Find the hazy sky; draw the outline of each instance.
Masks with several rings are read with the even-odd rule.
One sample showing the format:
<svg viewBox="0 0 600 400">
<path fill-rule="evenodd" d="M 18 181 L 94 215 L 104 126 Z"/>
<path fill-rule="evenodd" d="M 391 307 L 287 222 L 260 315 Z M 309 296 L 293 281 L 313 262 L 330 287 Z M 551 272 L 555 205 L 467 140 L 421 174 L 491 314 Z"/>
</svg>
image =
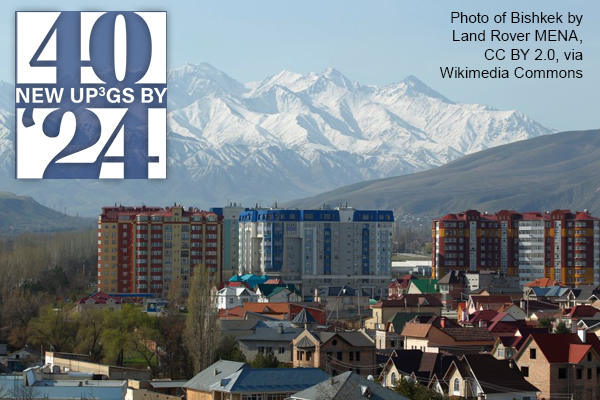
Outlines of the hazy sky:
<svg viewBox="0 0 600 400">
<path fill-rule="evenodd" d="M 386 0 L 368 1 L 281 0 L 197 1 L 53 1 L 5 1 L 1 3 L 2 54 L 8 55 L 0 65 L 0 79 L 13 83 L 14 69 L 14 10 L 168 10 L 169 68 L 177 67 L 186 62 L 208 62 L 241 82 L 260 80 L 284 69 L 298 72 L 321 71 L 331 65 L 360 83 L 383 85 L 398 81 L 408 75 L 414 75 L 436 90 L 455 101 L 488 104 L 501 109 L 518 109 L 545 125 L 561 130 L 599 128 L 598 93 L 600 85 L 600 4 L 597 0 L 563 1 L 543 0 L 515 1 L 435 0 L 421 1 Z M 501 67 L 512 70 L 516 65 L 505 62 L 484 61 L 483 52 L 486 48 L 548 48 L 546 43 L 490 43 L 480 44 L 452 42 L 452 30 L 479 32 L 483 29 L 499 29 L 507 31 L 532 30 L 541 26 L 517 27 L 509 24 L 498 26 L 492 24 L 467 26 L 450 23 L 450 11 L 479 12 L 492 15 L 506 11 L 539 11 L 583 14 L 583 23 L 576 31 L 583 44 L 553 43 L 557 56 L 561 57 L 564 50 L 583 50 L 584 61 L 556 63 L 548 61 L 530 61 L 521 65 L 527 68 L 562 68 L 583 69 L 584 79 L 532 80 L 451 80 L 441 78 L 439 66 L 459 66 L 471 69 Z M 565 25 L 544 25 L 545 29 L 568 29 Z"/>
</svg>

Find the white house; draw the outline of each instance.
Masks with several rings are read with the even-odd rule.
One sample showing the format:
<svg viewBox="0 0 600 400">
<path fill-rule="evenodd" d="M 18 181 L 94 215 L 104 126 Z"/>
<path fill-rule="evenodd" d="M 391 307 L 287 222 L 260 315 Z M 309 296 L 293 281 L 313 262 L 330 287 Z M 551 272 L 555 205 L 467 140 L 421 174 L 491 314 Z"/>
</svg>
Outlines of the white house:
<svg viewBox="0 0 600 400">
<path fill-rule="evenodd" d="M 216 306 L 217 304 L 218 309 L 230 309 L 238 306 L 242 306 L 246 302 L 257 302 L 259 296 L 253 291 L 244 286 L 238 286 L 232 287 L 228 285 L 217 292 L 215 296 Z"/>
</svg>

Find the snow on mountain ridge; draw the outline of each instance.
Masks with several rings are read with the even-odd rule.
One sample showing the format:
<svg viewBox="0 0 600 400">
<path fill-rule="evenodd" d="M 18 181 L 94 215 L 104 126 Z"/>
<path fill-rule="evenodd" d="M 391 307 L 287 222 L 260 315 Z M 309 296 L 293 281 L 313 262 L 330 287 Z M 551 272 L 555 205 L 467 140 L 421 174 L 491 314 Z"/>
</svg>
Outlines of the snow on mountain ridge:
<svg viewBox="0 0 600 400">
<path fill-rule="evenodd" d="M 164 193 L 181 193 L 176 200 L 196 205 L 216 205 L 228 199 L 254 203 L 259 200 L 284 200 L 306 196 L 363 180 L 395 176 L 428 169 L 482 149 L 554 132 L 517 111 L 499 111 L 488 106 L 453 102 L 413 76 L 385 86 L 364 85 L 345 76 L 333 67 L 320 72 L 299 73 L 284 71 L 257 82 L 241 83 L 208 63 L 196 64 L 186 64 L 168 72 L 168 152 L 169 178 L 161 187 Z M 0 115 L 0 151 L 4 157 L 2 182 L 12 182 L 14 158 L 12 124 L 4 123 L 14 120 L 12 109 Z M 119 185 L 108 191 L 113 198 L 134 199 L 145 191 L 136 192 L 130 185 Z M 51 197 L 53 188 L 47 185 L 43 196 Z M 92 183 L 80 182 L 79 187 L 92 187 Z M 27 192 L 36 197 L 36 185 Z M 6 91 L 6 85 L 1 85 L 0 92 Z"/>
</svg>

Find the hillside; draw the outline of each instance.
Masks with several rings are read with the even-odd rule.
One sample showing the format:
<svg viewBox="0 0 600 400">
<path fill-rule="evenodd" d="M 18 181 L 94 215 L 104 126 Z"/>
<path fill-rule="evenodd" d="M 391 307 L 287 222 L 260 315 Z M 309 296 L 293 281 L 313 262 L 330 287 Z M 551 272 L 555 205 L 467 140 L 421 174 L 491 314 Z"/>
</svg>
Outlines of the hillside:
<svg viewBox="0 0 600 400">
<path fill-rule="evenodd" d="M 28 196 L 18 196 L 9 192 L 0 192 L 0 235 L 9 234 L 15 234 L 27 231 L 36 232 L 48 232 L 79 229 L 85 227 L 89 228 L 95 224 L 93 218 L 82 218 L 70 216 L 51 209 L 40 204 L 32 198 Z"/>
<path fill-rule="evenodd" d="M 568 208 L 579 210 L 588 209 L 596 215 L 600 215 L 600 129 L 589 131 L 567 132 L 544 136 L 501 146 L 476 153 L 428 171 L 402 176 L 369 181 L 350 185 L 309 198 L 289 202 L 287 206 L 312 208 L 321 206 L 325 203 L 335 205 L 347 202 L 356 208 L 378 208 L 391 209 L 404 214 L 435 216 L 468 209 L 493 212 L 502 209 L 513 209 L 523 211 L 547 210 Z"/>
</svg>

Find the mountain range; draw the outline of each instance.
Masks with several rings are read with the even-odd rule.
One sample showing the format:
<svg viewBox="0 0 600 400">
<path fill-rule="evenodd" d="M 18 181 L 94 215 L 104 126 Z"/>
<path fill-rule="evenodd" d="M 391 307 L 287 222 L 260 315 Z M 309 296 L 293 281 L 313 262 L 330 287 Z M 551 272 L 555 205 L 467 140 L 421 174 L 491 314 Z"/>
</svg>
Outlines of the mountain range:
<svg viewBox="0 0 600 400">
<path fill-rule="evenodd" d="M 331 67 L 319 73 L 296 73 L 285 71 L 258 82 L 241 83 L 208 64 L 186 65 L 168 72 L 168 179 L 164 181 L 42 181 L 30 182 L 14 180 L 14 128 L 13 89 L 9 84 L 0 84 L 0 184 L 4 189 L 33 196 L 43 204 L 52 205 L 85 215 L 97 214 L 100 206 L 115 203 L 164 205 L 173 201 L 203 207 L 220 205 L 231 199 L 249 205 L 259 202 L 264 204 L 309 196 L 358 182 L 424 171 L 487 148 L 546 135 L 555 132 L 517 111 L 501 111 L 485 105 L 457 103 L 443 96 L 413 76 L 386 86 L 364 85 L 348 78 Z"/>
<path fill-rule="evenodd" d="M 519 211 L 542 211 L 558 209 L 588 210 L 597 216 L 600 212 L 600 130 L 558 133 L 500 146 L 479 152 L 430 170 L 414 174 L 359 183 L 347 186 L 309 198 L 290 202 L 287 206 L 313 208 L 326 204 L 337 205 L 347 202 L 357 208 L 377 208 L 392 209 L 401 215 L 424 216 L 435 216 L 472 209 L 493 212 L 503 209 L 513 209 Z"/>
</svg>

